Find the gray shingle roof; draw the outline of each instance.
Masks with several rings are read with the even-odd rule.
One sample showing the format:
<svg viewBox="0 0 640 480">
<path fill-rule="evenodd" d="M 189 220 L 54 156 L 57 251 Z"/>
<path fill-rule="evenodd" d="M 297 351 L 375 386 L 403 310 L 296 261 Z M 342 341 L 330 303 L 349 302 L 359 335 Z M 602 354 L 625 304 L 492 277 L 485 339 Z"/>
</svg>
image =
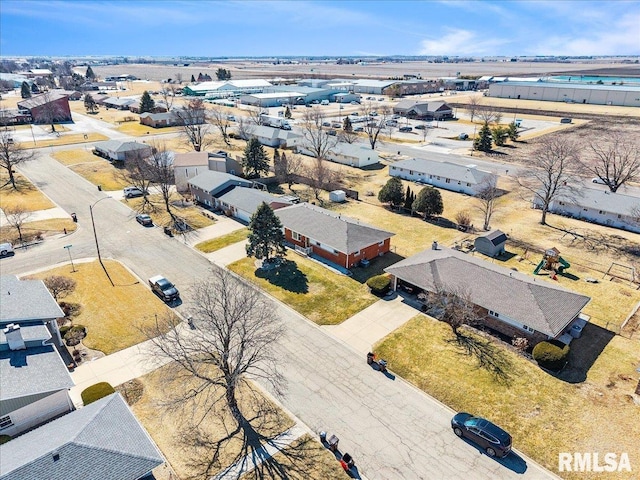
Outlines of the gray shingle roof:
<svg viewBox="0 0 640 480">
<path fill-rule="evenodd" d="M 29 479 L 66 480 L 78 479 L 89 480 L 135 480 L 165 462 L 164 458 L 147 433 L 137 420 L 120 395 L 116 393 L 53 421 L 12 440 L 0 447 L 0 480 L 25 480 Z M 58 454 L 58 459 L 54 460 L 53 454 Z"/>
<path fill-rule="evenodd" d="M 151 146 L 133 141 L 108 140 L 106 141 L 95 143 L 95 147 L 100 149 L 105 150 L 116 152 L 125 152 L 139 150 L 151 150 Z"/>
<path fill-rule="evenodd" d="M 206 171 L 188 180 L 188 183 L 196 187 L 213 195 L 222 189 L 232 185 L 250 187 L 252 182 L 237 176 L 227 173 L 215 171 Z"/>
<path fill-rule="evenodd" d="M 608 191 L 608 188 L 602 189 L 583 187 L 579 187 L 579 194 L 571 197 L 565 196 L 560 196 L 556 198 L 555 202 L 561 201 L 570 204 L 617 214 L 630 215 L 634 207 L 640 207 L 640 197 L 624 194 L 619 191 L 615 193 Z"/>
<path fill-rule="evenodd" d="M 4 325 L 8 323 L 32 320 L 47 320 L 64 317 L 64 314 L 44 284 L 42 280 L 19 280 L 16 276 L 8 275 L 2 275 L 0 278 L 0 324 Z"/>
<path fill-rule="evenodd" d="M 284 227 L 323 244 L 331 247 L 343 253 L 348 254 L 359 251 L 369 246 L 384 241 L 396 234 L 382 230 L 349 217 L 335 213 L 325 209 L 306 203 L 302 203 L 279 209 L 275 213 L 280 219 Z"/>
<path fill-rule="evenodd" d="M 45 345 L 21 350 L 0 352 L 0 401 L 32 395 L 63 390 L 71 388 L 74 384 L 60 356 L 53 346 Z"/>
<path fill-rule="evenodd" d="M 434 291 L 438 288 L 450 289 L 461 289 L 469 293 L 474 303 L 488 310 L 492 310 L 545 334 L 555 337 L 577 316 L 585 305 L 590 301 L 590 297 L 577 294 L 543 280 L 539 280 L 451 249 L 442 248 L 438 250 L 426 250 L 386 268 L 386 272 L 428 291 Z"/>
<path fill-rule="evenodd" d="M 495 246 L 500 244 L 501 243 L 506 242 L 507 238 L 506 234 L 499 230 L 495 230 L 490 232 L 485 235 L 478 237 L 480 238 L 484 238 L 488 240 Z"/>
<path fill-rule="evenodd" d="M 219 200 L 224 202 L 246 212 L 253 214 L 263 202 L 270 204 L 273 202 L 277 202 L 289 205 L 292 203 L 290 202 L 260 190 L 248 188 L 237 187 L 224 194 L 219 197 Z"/>
<path fill-rule="evenodd" d="M 389 167 L 391 175 L 392 167 L 424 173 L 460 181 L 464 183 L 479 184 L 488 176 L 495 175 L 490 172 L 457 164 L 444 161 L 437 161 L 425 159 L 418 159 L 414 158 L 399 161 L 392 163 Z"/>
</svg>

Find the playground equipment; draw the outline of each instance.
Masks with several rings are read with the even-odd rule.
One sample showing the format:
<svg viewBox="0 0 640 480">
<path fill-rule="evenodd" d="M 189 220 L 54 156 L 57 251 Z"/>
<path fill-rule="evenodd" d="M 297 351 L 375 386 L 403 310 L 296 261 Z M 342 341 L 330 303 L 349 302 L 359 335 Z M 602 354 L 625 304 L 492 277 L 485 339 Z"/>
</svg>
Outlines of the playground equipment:
<svg viewBox="0 0 640 480">
<path fill-rule="evenodd" d="M 534 271 L 534 275 L 538 275 L 541 270 L 545 270 L 554 272 L 554 277 L 556 273 L 563 273 L 566 269 L 570 268 L 570 264 L 560 256 L 560 252 L 554 247 L 545 251 L 543 258 L 540 262 L 536 267 Z"/>
</svg>

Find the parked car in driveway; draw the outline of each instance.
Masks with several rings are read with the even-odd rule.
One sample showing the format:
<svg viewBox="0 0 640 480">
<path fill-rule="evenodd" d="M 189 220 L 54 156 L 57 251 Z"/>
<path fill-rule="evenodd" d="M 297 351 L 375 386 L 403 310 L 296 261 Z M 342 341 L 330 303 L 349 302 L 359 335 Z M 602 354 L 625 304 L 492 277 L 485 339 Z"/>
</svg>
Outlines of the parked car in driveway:
<svg viewBox="0 0 640 480">
<path fill-rule="evenodd" d="M 413 130 L 412 127 L 408 126 L 404 126 L 399 128 L 399 132 L 405 132 L 403 133 L 411 132 Z"/>
<path fill-rule="evenodd" d="M 0 246 L 0 256 L 4 257 L 15 252 L 14 251 L 12 244 L 7 242 L 8 243 L 1 243 Z"/>
<path fill-rule="evenodd" d="M 153 226 L 153 221 L 151 217 L 147 214 L 139 214 L 137 215 L 136 216 L 136 221 L 142 225 L 145 226 Z"/>
<path fill-rule="evenodd" d="M 606 185 L 606 183 L 603 179 L 599 177 L 592 178 L 592 183 L 604 185 Z"/>
<path fill-rule="evenodd" d="M 477 417 L 465 412 L 460 412 L 453 417 L 451 421 L 451 425 L 455 434 L 459 437 L 468 439 L 480 447 L 491 457 L 497 456 L 501 458 L 506 456 L 510 453 L 512 445 L 512 438 L 508 433 L 488 420 L 480 417 Z"/>
<path fill-rule="evenodd" d="M 160 275 L 152 276 L 148 281 L 150 286 L 153 292 L 157 295 L 164 301 L 167 303 L 169 303 L 179 299 L 179 292 L 177 288 L 169 281 L 164 277 Z"/>
<path fill-rule="evenodd" d="M 128 186 L 130 187 L 126 187 L 123 189 L 124 197 L 127 198 L 131 198 L 140 197 L 144 195 L 144 192 L 138 187 L 132 186 Z"/>
</svg>

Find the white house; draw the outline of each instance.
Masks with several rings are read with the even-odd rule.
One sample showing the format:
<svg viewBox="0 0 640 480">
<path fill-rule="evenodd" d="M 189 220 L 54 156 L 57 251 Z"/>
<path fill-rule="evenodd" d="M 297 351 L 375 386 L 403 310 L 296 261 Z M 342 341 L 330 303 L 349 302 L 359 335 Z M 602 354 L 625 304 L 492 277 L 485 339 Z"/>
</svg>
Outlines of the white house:
<svg viewBox="0 0 640 480">
<path fill-rule="evenodd" d="M 293 148 L 299 146 L 304 137 L 301 134 L 295 133 L 291 130 L 285 130 L 268 126 L 260 125 L 251 128 L 247 133 L 247 137 L 255 137 L 263 145 L 276 148 Z"/>
<path fill-rule="evenodd" d="M 327 154 L 326 159 L 341 164 L 359 168 L 375 164 L 379 162 L 378 152 L 372 149 L 367 145 L 359 144 L 337 143 Z M 296 149 L 302 154 L 314 157 L 314 153 L 303 144 Z"/>
<path fill-rule="evenodd" d="M 497 175 L 491 172 L 478 169 L 475 164 L 461 165 L 445 161 L 439 161 L 413 158 L 396 162 L 389 166 L 389 175 L 395 177 L 465 194 L 476 195 L 485 185 L 497 182 Z M 459 157 L 467 161 L 466 157 Z"/>
<path fill-rule="evenodd" d="M 180 192 L 185 191 L 189 189 L 188 182 L 190 179 L 206 171 L 211 171 L 228 173 L 232 175 L 242 172 L 242 166 L 225 152 L 221 151 L 215 153 L 207 152 L 197 152 L 192 152 L 175 154 L 173 164 L 176 189 Z"/>
<path fill-rule="evenodd" d="M 584 220 L 604 225 L 640 233 L 640 197 L 629 195 L 620 189 L 615 193 L 611 192 L 605 187 L 600 188 L 596 187 L 590 188 L 581 186 L 578 194 L 571 197 L 567 196 L 561 196 L 551 201 L 548 211 L 561 215 Z M 542 202 L 539 196 L 535 195 L 533 201 L 534 208 L 541 208 Z"/>
</svg>

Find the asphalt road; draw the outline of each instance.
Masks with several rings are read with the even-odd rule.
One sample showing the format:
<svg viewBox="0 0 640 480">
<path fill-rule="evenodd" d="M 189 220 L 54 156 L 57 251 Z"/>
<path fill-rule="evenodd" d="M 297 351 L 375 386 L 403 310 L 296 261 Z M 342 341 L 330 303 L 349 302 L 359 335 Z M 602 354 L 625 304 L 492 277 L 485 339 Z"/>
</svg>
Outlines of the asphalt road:
<svg viewBox="0 0 640 480">
<path fill-rule="evenodd" d="M 402 380 L 371 369 L 363 358 L 348 347 L 324 333 L 315 325 L 279 302 L 277 308 L 287 328 L 287 333 L 279 342 L 282 372 L 288 381 L 287 396 L 281 400 L 283 405 L 314 430 L 335 433 L 340 439 L 340 449 L 352 455 L 360 472 L 369 479 L 547 479 L 555 476 L 514 452 L 504 460 L 491 459 L 452 433 L 449 423 L 453 412 Z M 95 257 L 95 246 L 88 206 L 93 205 L 97 235 L 102 256 L 120 260 L 142 280 L 159 273 L 168 277 L 182 289 L 184 304 L 177 309 L 184 313 L 188 307 L 190 298 L 187 286 L 207 275 L 212 266 L 207 260 L 177 239 L 165 237 L 160 229 L 144 229 L 135 222 L 133 213 L 123 204 L 106 196 L 95 187 L 47 155 L 21 166 L 20 171 L 62 208 L 78 215 L 78 232 L 64 238 L 48 240 L 41 245 L 18 251 L 14 257 L 2 259 L 2 274 L 21 274 L 51 266 L 69 259 L 64 246 L 72 243 L 71 252 L 74 258 Z"/>
</svg>

